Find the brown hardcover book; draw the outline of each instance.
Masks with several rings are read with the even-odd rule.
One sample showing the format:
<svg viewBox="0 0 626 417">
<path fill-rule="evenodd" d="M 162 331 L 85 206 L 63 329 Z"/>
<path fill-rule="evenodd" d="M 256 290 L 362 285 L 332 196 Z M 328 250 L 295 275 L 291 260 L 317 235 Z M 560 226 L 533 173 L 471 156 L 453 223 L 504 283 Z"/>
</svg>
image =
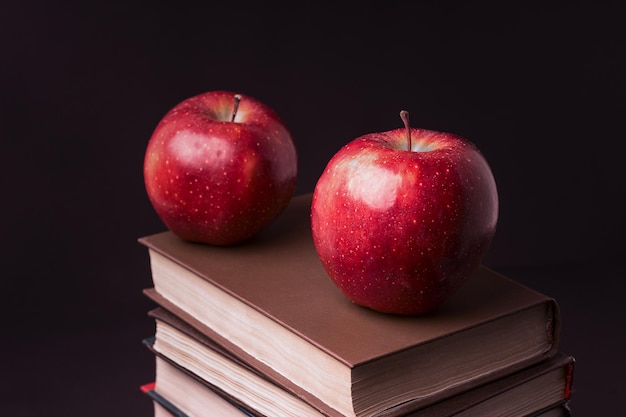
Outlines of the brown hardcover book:
<svg viewBox="0 0 626 417">
<path fill-rule="evenodd" d="M 325 272 L 313 245 L 310 229 L 311 194 L 294 198 L 288 209 L 267 229 L 245 244 L 225 248 L 184 242 L 168 231 L 139 239 L 149 249 L 154 290 L 145 292 L 157 303 L 176 314 L 263 373 L 281 378 L 312 403 L 321 404 L 346 416 L 373 416 L 400 404 L 408 404 L 417 409 L 543 360 L 556 353 L 560 326 L 558 308 L 555 300 L 519 284 L 487 268 L 481 267 L 455 295 L 436 311 L 423 316 L 409 317 L 382 314 L 354 305 L 339 292 Z"/>
<path fill-rule="evenodd" d="M 341 416 L 337 412 L 326 413 L 313 407 L 289 390 L 251 367 L 179 318 L 161 308 L 157 308 L 149 313 L 156 321 L 156 338 L 145 343 L 156 356 L 156 391 L 190 416 L 200 416 L 217 404 L 225 407 L 225 402 L 231 404 L 233 416 L 247 411 L 250 416 L 283 416 L 306 417 Z M 557 405 L 565 406 L 571 396 L 574 367 L 574 359 L 561 353 L 540 363 L 486 384 L 479 386 L 437 403 L 415 411 L 406 411 L 412 409 L 411 404 L 405 404 L 383 412 L 379 416 L 442 417 L 534 416 L 549 410 L 555 411 Z"/>
</svg>

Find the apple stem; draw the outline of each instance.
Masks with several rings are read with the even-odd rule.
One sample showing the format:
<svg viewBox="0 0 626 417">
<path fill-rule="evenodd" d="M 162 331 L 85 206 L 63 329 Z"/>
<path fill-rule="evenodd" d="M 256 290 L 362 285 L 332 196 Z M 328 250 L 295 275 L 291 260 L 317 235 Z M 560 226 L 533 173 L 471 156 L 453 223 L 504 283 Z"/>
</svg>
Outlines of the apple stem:
<svg viewBox="0 0 626 417">
<path fill-rule="evenodd" d="M 409 112 L 405 110 L 400 111 L 400 116 L 404 123 L 407 133 L 408 152 L 412 150 L 412 143 L 410 126 L 409 119 Z"/>
<path fill-rule="evenodd" d="M 234 105 L 231 120 L 231 122 L 234 122 L 238 110 L 239 104 L 241 100 L 241 95 L 237 94 L 234 97 Z"/>
</svg>

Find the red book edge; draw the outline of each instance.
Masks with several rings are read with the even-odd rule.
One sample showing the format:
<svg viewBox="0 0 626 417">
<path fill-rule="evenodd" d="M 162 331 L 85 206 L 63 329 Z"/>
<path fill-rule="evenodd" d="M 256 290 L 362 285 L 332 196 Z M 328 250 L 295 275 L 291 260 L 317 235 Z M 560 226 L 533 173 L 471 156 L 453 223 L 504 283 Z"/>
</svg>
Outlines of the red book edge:
<svg viewBox="0 0 626 417">
<path fill-rule="evenodd" d="M 564 400 L 569 400 L 574 390 L 573 386 L 574 370 L 575 364 L 575 360 L 576 359 L 572 358 L 571 363 L 567 366 L 566 381 L 564 393 L 564 397 L 563 395 Z"/>
<path fill-rule="evenodd" d="M 147 394 L 151 391 L 154 391 L 156 386 L 156 383 L 154 382 L 150 382 L 152 383 L 145 384 L 140 386 L 140 390 L 145 394 Z"/>
</svg>

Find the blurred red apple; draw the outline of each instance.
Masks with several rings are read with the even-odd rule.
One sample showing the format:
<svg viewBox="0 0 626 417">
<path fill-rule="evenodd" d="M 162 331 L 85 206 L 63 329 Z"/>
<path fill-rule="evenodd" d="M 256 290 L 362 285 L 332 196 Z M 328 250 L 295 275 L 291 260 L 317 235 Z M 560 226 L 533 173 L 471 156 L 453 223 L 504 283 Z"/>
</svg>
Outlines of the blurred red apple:
<svg viewBox="0 0 626 417">
<path fill-rule="evenodd" d="M 266 105 L 246 95 L 223 91 L 212 91 L 186 99 L 170 110 L 158 124 L 147 146 L 144 163 L 144 176 L 147 193 L 154 208 L 165 225 L 174 233 L 185 240 L 216 245 L 233 245 L 250 238 L 280 214 L 289 202 L 295 189 L 297 173 L 297 153 L 289 131 L 276 113 Z"/>
<path fill-rule="evenodd" d="M 475 145 L 455 134 L 410 128 L 407 112 L 401 112 L 406 128 L 364 135 L 347 144 L 334 155 L 315 186 L 311 211 L 311 224 L 315 247 L 324 266 L 333 281 L 344 294 L 355 303 L 381 312 L 411 315 L 426 313 L 438 307 L 460 287 L 480 264 L 490 245 L 495 232 L 498 214 L 498 199 L 496 185 L 490 167 Z"/>
</svg>

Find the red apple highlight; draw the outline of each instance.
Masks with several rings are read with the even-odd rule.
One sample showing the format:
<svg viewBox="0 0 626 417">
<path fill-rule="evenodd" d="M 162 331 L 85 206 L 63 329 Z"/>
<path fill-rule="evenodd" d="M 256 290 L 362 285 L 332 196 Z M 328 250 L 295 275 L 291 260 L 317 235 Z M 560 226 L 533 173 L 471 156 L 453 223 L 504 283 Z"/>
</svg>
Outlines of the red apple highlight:
<svg viewBox="0 0 626 417">
<path fill-rule="evenodd" d="M 498 200 L 496 184 L 488 163 L 476 147 L 466 139 L 454 134 L 411 128 L 408 122 L 408 112 L 401 113 L 406 128 L 364 135 L 348 143 L 333 156 L 315 186 L 311 211 L 311 225 L 315 247 L 329 276 L 341 291 L 355 303 L 381 312 L 410 315 L 422 314 L 437 308 L 461 286 L 482 261 L 494 236 L 498 214 Z"/>
<path fill-rule="evenodd" d="M 144 163 L 144 177 L 147 193 L 156 212 L 167 227 L 182 239 L 214 245 L 233 245 L 250 238 L 278 216 L 288 204 L 295 189 L 297 173 L 297 154 L 290 132 L 276 113 L 266 105 L 248 96 L 225 91 L 212 91 L 186 99 L 170 110 L 158 124 L 147 146 Z"/>
</svg>

